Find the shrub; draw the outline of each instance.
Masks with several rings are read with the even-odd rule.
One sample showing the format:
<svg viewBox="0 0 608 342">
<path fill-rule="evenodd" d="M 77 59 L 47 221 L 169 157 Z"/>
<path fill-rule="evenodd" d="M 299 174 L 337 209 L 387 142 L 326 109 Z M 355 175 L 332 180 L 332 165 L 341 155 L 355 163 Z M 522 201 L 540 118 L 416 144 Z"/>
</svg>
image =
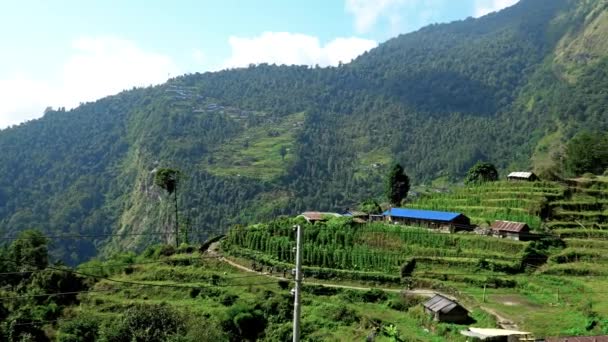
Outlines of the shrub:
<svg viewBox="0 0 608 342">
<path fill-rule="evenodd" d="M 328 306 L 324 311 L 326 314 L 328 319 L 335 322 L 340 322 L 344 325 L 350 325 L 354 323 L 359 322 L 361 318 L 359 314 L 355 310 L 344 305 L 338 306 Z"/>
<path fill-rule="evenodd" d="M 181 316 L 176 312 L 165 304 L 158 305 L 137 305 L 130 308 L 124 313 L 122 321 L 114 321 L 105 326 L 102 330 L 102 335 L 107 342 L 160 342 L 165 341 L 171 336 L 184 331 L 185 327 Z"/>
<path fill-rule="evenodd" d="M 158 254 L 162 256 L 171 256 L 175 254 L 176 252 L 176 250 L 174 246 L 172 245 L 162 245 L 158 250 Z"/>
<path fill-rule="evenodd" d="M 220 303 L 225 306 L 232 306 L 238 299 L 239 298 L 238 295 L 232 294 L 224 294 L 220 299 Z"/>
<path fill-rule="evenodd" d="M 74 320 L 62 322 L 59 328 L 57 338 L 57 342 L 93 342 L 97 341 L 99 333 L 99 323 L 91 317 L 82 317 L 82 316 Z"/>
<path fill-rule="evenodd" d="M 384 291 L 377 289 L 372 289 L 363 293 L 363 301 L 369 303 L 375 303 L 382 302 L 387 300 L 387 295 Z"/>
<path fill-rule="evenodd" d="M 195 298 L 200 294 L 201 290 L 200 288 L 192 288 L 190 291 L 190 296 L 191 298 Z"/>
</svg>

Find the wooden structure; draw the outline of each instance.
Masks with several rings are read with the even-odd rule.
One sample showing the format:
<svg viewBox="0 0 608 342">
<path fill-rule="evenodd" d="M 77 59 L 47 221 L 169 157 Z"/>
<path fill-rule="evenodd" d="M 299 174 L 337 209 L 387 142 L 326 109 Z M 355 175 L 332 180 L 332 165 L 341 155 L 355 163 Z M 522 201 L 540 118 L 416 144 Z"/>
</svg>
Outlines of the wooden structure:
<svg viewBox="0 0 608 342">
<path fill-rule="evenodd" d="M 326 221 L 330 218 L 335 217 L 341 217 L 342 215 L 335 213 L 328 212 L 308 211 L 309 212 L 305 212 L 298 216 L 299 217 L 304 217 L 308 223 L 313 223 L 322 221 Z"/>
<path fill-rule="evenodd" d="M 400 208 L 391 208 L 383 213 L 386 221 L 397 224 L 404 224 L 424 227 L 441 230 L 445 232 L 453 232 L 461 230 L 471 230 L 474 228 L 470 224 L 470 219 L 466 216 L 459 213 L 434 211 Z"/>
<path fill-rule="evenodd" d="M 431 314 L 435 321 L 449 323 L 465 323 L 470 321 L 469 313 L 466 309 L 454 301 L 441 295 L 437 294 L 423 304 L 426 313 Z"/>
<path fill-rule="evenodd" d="M 537 175 L 536 175 L 532 172 L 511 172 L 507 177 L 508 180 L 513 181 L 538 181 L 539 179 Z"/>
<path fill-rule="evenodd" d="M 525 240 L 529 239 L 530 235 L 530 230 L 529 226 L 525 223 L 520 222 L 502 221 L 498 220 L 493 223 L 491 227 L 492 235 L 496 237 L 512 239 L 513 240 Z"/>
<path fill-rule="evenodd" d="M 354 222 L 357 223 L 366 223 L 369 221 L 370 215 L 364 212 L 360 211 L 353 210 L 347 209 L 343 214 L 342 212 L 342 216 L 347 217 L 352 217 Z"/>
</svg>

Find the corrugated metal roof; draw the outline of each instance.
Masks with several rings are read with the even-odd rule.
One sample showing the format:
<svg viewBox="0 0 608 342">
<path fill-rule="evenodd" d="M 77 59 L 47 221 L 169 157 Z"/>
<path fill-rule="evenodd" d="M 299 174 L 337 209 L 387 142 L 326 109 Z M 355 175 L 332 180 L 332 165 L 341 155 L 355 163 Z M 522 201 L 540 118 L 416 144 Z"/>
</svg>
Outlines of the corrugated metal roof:
<svg viewBox="0 0 608 342">
<path fill-rule="evenodd" d="M 523 178 L 527 179 L 531 177 L 532 177 L 533 173 L 531 172 L 512 172 L 506 177 L 511 178 Z"/>
<path fill-rule="evenodd" d="M 447 212 L 420 210 L 400 208 L 391 208 L 383 213 L 384 216 L 391 216 L 403 218 L 407 218 L 429 220 L 450 222 L 462 214 L 459 213 Z"/>
<path fill-rule="evenodd" d="M 429 309 L 433 312 L 438 312 L 447 313 L 459 305 L 452 300 L 440 295 L 436 295 L 423 304 L 425 308 Z"/>
<path fill-rule="evenodd" d="M 602 336 L 597 336 L 573 337 L 569 337 L 549 338 L 545 339 L 546 342 L 608 342 L 608 335 L 604 335 Z"/>
<path fill-rule="evenodd" d="M 471 327 L 466 330 L 461 332 L 462 335 L 483 339 L 495 337 L 506 336 L 531 335 L 530 332 L 517 331 L 513 330 L 497 329 L 483 328 L 477 328 Z"/>
<path fill-rule="evenodd" d="M 336 213 L 324 212 L 312 211 L 308 211 L 310 212 L 305 212 L 301 214 L 306 220 L 311 221 L 320 221 L 325 220 L 327 216 L 329 216 L 340 217 L 341 215 Z"/>
<path fill-rule="evenodd" d="M 369 215 L 366 213 L 361 211 L 349 210 L 343 214 L 343 216 L 356 217 L 366 217 Z"/>
<path fill-rule="evenodd" d="M 529 229 L 528 225 L 526 223 L 507 221 L 503 221 L 497 220 L 492 224 L 491 229 L 494 230 L 501 231 L 514 232 L 518 233 L 524 231 L 528 231 Z"/>
</svg>

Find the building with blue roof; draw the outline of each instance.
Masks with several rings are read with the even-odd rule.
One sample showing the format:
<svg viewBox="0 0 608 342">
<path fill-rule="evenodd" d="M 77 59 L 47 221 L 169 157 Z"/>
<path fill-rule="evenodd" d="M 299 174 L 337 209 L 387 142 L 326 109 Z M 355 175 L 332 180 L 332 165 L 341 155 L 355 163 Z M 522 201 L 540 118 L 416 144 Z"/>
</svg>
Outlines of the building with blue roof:
<svg viewBox="0 0 608 342">
<path fill-rule="evenodd" d="M 460 213 L 436 211 L 402 208 L 392 208 L 383 212 L 383 215 L 387 221 L 392 223 L 419 226 L 430 228 L 443 230 L 452 232 L 460 230 L 471 230 L 470 219 L 466 216 Z"/>
</svg>

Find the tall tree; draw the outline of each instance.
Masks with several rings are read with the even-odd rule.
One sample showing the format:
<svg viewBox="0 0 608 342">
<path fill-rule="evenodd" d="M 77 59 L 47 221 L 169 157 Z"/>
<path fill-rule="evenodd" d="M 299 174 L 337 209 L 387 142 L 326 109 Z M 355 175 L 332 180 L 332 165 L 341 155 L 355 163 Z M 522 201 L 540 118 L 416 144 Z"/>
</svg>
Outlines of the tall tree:
<svg viewBox="0 0 608 342">
<path fill-rule="evenodd" d="M 395 206 L 400 205 L 403 200 L 407 197 L 407 194 L 410 188 L 410 181 L 408 176 L 406 175 L 402 166 L 396 163 L 391 169 L 387 177 L 386 186 L 386 195 L 390 203 Z"/>
<path fill-rule="evenodd" d="M 479 161 L 474 166 L 470 168 L 465 179 L 466 184 L 478 183 L 483 182 L 494 181 L 498 180 L 498 172 L 496 168 L 493 164 Z"/>
<path fill-rule="evenodd" d="M 155 178 L 155 184 L 160 187 L 167 191 L 169 195 L 174 194 L 175 218 L 175 231 L 176 247 L 179 246 L 179 233 L 178 200 L 178 187 L 179 181 L 181 177 L 181 171 L 169 168 L 162 168 L 157 171 Z"/>
</svg>

